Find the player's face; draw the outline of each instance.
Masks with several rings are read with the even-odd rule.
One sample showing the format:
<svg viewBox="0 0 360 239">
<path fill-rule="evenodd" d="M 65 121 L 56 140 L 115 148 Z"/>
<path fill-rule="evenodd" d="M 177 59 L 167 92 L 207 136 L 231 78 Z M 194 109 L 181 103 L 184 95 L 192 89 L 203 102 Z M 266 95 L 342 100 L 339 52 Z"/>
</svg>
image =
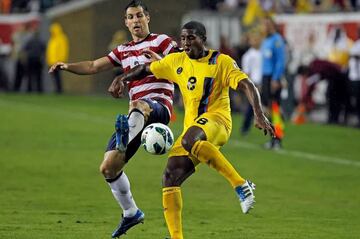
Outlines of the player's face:
<svg viewBox="0 0 360 239">
<path fill-rule="evenodd" d="M 204 43 L 202 39 L 197 35 L 195 34 L 195 30 L 191 29 L 182 29 L 181 34 L 181 44 L 186 54 L 192 59 L 197 59 L 202 57 L 203 56 L 204 48 Z"/>
<path fill-rule="evenodd" d="M 273 23 L 270 19 L 263 19 L 262 22 L 262 30 L 265 35 L 268 35 L 274 32 L 275 31 L 275 27 Z"/>
<path fill-rule="evenodd" d="M 145 13 L 142 7 L 138 7 L 129 7 L 126 11 L 125 20 L 125 24 L 129 30 L 133 38 L 145 38 L 149 33 L 149 23 L 150 19 L 149 15 Z"/>
<path fill-rule="evenodd" d="M 252 35 L 251 35 L 249 39 L 249 44 L 250 42 L 251 47 L 253 47 L 257 49 L 260 47 L 261 43 L 261 39 L 259 35 L 258 34 L 254 34 Z"/>
</svg>

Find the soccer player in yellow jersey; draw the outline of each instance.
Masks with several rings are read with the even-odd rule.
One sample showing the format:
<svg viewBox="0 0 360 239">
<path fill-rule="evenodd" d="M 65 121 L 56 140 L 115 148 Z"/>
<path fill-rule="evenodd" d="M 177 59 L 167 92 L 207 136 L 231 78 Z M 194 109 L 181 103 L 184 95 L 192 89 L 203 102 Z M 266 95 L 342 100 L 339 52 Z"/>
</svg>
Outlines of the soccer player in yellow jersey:
<svg viewBox="0 0 360 239">
<path fill-rule="evenodd" d="M 115 97 L 119 97 L 123 90 L 121 81 L 131 81 L 139 79 L 148 74 L 152 74 L 157 78 L 167 79 L 178 84 L 183 97 L 185 110 L 184 130 L 175 143 L 169 154 L 168 162 L 163 177 L 163 203 L 165 219 L 172 239 L 183 239 L 181 215 L 182 207 L 181 184 L 195 171 L 195 167 L 200 163 L 205 163 L 216 170 L 229 181 L 239 198 L 242 210 L 246 214 L 255 204 L 253 191 L 255 185 L 251 182 L 242 178 L 219 150 L 221 146 L 225 144 L 229 138 L 232 126 L 229 93 L 229 88 L 242 89 L 246 94 L 254 110 L 256 127 L 263 129 L 265 134 L 269 133 L 274 136 L 273 126 L 265 116 L 261 107 L 259 94 L 255 86 L 239 68 L 232 58 L 217 51 L 205 49 L 206 29 L 202 23 L 191 21 L 184 25 L 181 32 L 181 41 L 184 51 L 167 55 L 162 59 L 146 65 L 139 66 L 116 78 L 109 88 L 109 92 Z M 144 53 L 152 58 L 160 59 L 157 55 L 150 51 Z"/>
</svg>

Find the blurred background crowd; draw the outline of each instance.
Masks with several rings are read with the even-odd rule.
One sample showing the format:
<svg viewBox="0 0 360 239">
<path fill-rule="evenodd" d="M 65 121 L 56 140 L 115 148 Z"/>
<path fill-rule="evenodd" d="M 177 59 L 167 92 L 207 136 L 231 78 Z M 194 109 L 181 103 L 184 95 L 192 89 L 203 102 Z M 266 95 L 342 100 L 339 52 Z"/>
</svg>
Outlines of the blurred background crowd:
<svg viewBox="0 0 360 239">
<path fill-rule="evenodd" d="M 145 1 L 151 10 L 152 20 L 151 27 L 153 32 L 163 32 L 178 40 L 178 29 L 181 24 L 191 19 L 203 21 L 208 30 L 208 45 L 234 58 L 241 67 L 257 85 L 262 92 L 277 92 L 278 102 L 282 109 L 282 118 L 300 124 L 309 120 L 360 127 L 360 14 L 356 11 L 360 10 L 360 0 L 212 0 L 188 1 L 184 4 L 179 1 L 169 1 L 171 6 L 166 6 L 159 1 Z M 93 93 L 104 93 L 107 85 L 112 79 L 113 75 L 90 76 L 82 79 L 64 73 L 64 84 L 60 73 L 51 76 L 47 74 L 48 67 L 58 61 L 77 61 L 102 56 L 119 44 L 123 43 L 129 39 L 127 31 L 122 23 L 123 16 L 122 7 L 128 1 L 102 0 L 0 0 L 0 91 L 20 92 Z M 245 117 L 242 133 L 246 134 L 249 129 L 252 113 L 244 96 L 232 91 L 232 109 L 243 113 Z M 181 105 L 180 98 L 176 103 Z M 276 34 L 276 38 L 270 39 Z"/>
<path fill-rule="evenodd" d="M 202 8 L 208 9 L 216 11 L 234 11 L 244 9 L 249 6 L 253 8 L 256 4 L 263 9 L 261 10 L 271 13 L 314 13 L 327 12 L 350 11 L 354 11 L 359 10 L 360 6 L 360 2 L 357 0 L 200 0 L 200 4 Z"/>
<path fill-rule="evenodd" d="M 65 3 L 70 1 L 72 0 L 0 0 L 0 13 L 5 14 L 21 13 L 34 12 L 43 12 L 50 8 L 60 4 Z"/>
</svg>

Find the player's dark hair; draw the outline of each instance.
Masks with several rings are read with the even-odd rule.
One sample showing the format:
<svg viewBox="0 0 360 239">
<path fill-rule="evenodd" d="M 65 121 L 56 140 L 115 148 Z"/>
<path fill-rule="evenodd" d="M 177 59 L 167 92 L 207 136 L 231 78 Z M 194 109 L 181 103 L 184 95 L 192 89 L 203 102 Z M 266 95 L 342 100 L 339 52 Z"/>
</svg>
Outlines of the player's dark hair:
<svg viewBox="0 0 360 239">
<path fill-rule="evenodd" d="M 125 8 L 125 12 L 126 14 L 127 9 L 131 7 L 142 7 L 142 10 L 143 8 L 145 14 L 149 14 L 149 11 L 147 6 L 140 0 L 132 0 Z"/>
<path fill-rule="evenodd" d="M 195 30 L 195 34 L 199 36 L 205 43 L 206 39 L 206 30 L 205 26 L 201 23 L 196 21 L 191 21 L 183 25 L 182 29 L 184 29 Z"/>
</svg>

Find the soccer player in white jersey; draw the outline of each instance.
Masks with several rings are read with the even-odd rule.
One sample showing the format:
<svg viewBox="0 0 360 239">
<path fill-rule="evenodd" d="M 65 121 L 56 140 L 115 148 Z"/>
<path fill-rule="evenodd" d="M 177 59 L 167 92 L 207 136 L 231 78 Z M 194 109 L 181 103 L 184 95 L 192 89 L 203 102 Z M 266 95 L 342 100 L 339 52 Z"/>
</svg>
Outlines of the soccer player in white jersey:
<svg viewBox="0 0 360 239">
<path fill-rule="evenodd" d="M 129 180 L 123 170 L 124 166 L 135 153 L 140 145 L 140 139 L 142 130 L 149 124 L 156 122 L 167 124 L 171 117 L 174 88 L 172 83 L 166 80 L 161 80 L 154 81 L 154 76 L 144 76 L 142 81 L 128 83 L 130 103 L 128 115 L 118 115 L 115 125 L 115 132 L 110 139 L 100 169 L 109 185 L 114 196 L 123 210 L 123 216 L 118 226 L 111 236 L 114 238 L 119 237 L 132 227 L 144 220 L 144 214 L 137 206 L 132 196 Z M 111 69 L 117 66 L 122 67 L 125 72 L 138 65 L 147 63 L 151 61 L 141 52 L 145 49 L 149 49 L 161 55 L 165 55 L 175 50 L 175 46 L 172 41 L 168 36 L 163 34 L 159 35 L 150 33 L 149 28 L 150 15 L 146 6 L 140 0 L 133 0 L 125 7 L 125 23 L 132 36 L 133 40 L 125 44 L 120 45 L 113 50 L 108 55 L 92 61 L 86 61 L 74 63 L 66 63 L 60 62 L 53 65 L 49 71 L 51 73 L 57 70 L 63 70 L 80 75 L 87 74 L 92 74 Z"/>
</svg>

